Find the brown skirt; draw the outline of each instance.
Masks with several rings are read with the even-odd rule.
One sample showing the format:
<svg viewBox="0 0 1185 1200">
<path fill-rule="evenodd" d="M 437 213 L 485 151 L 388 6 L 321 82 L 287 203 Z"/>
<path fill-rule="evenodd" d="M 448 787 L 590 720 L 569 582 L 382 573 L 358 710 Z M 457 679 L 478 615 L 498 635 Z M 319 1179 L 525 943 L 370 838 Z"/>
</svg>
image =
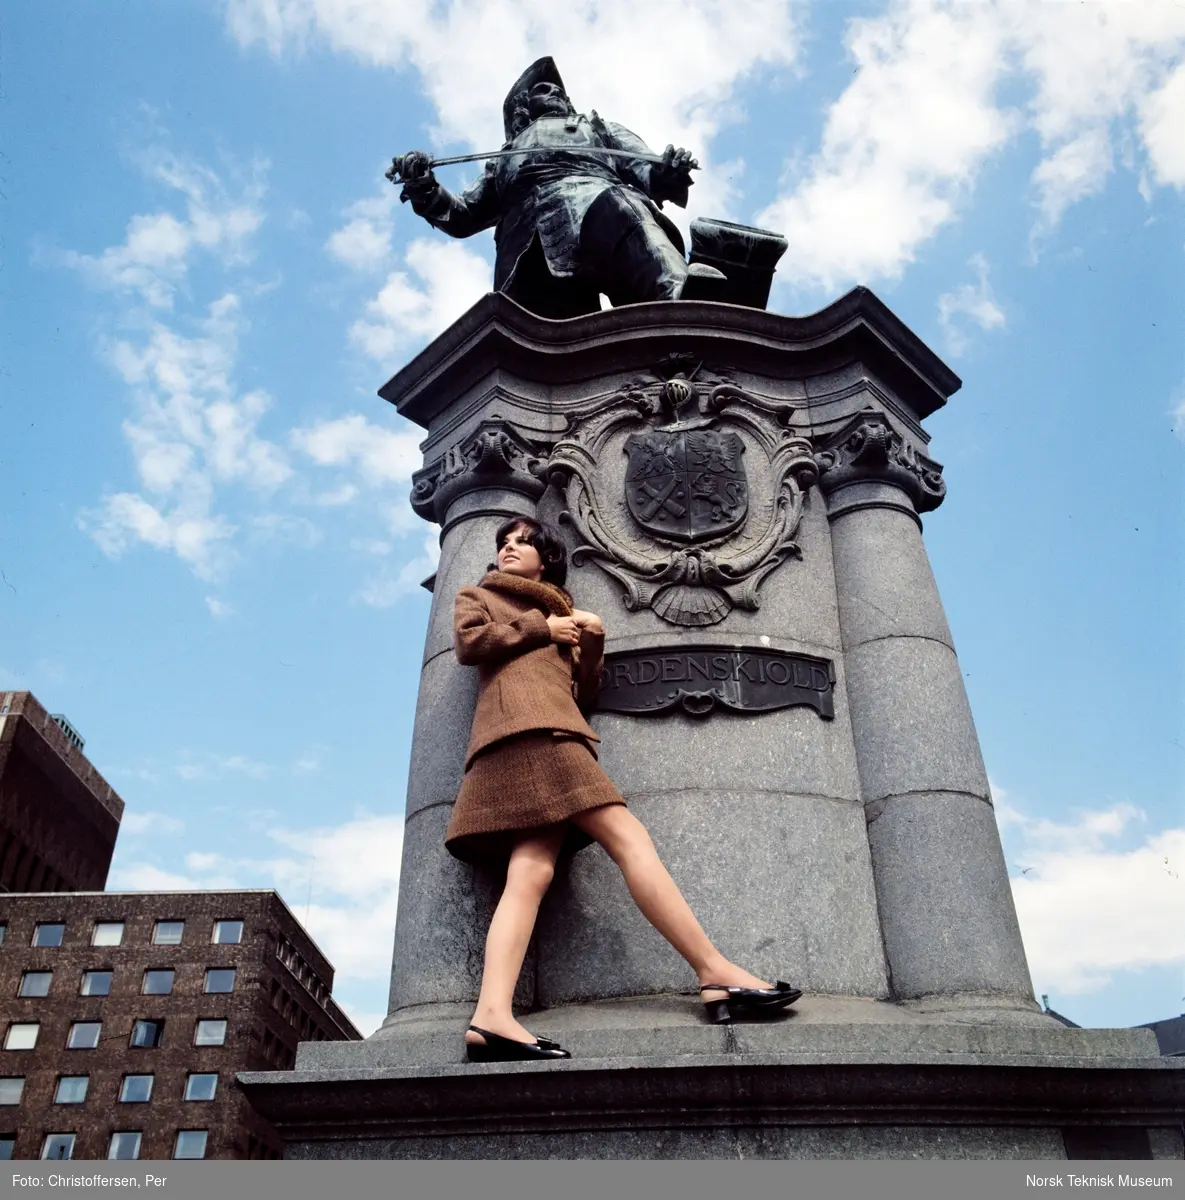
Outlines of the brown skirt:
<svg viewBox="0 0 1185 1200">
<path fill-rule="evenodd" d="M 625 804 L 624 799 L 600 767 L 589 743 L 583 737 L 558 731 L 538 731 L 515 736 L 493 744 L 476 757 L 464 777 L 445 836 L 446 849 L 457 858 L 470 863 L 508 857 L 515 843 L 526 833 L 569 820 L 573 815 L 609 804 Z M 562 851 L 569 854 L 588 846 L 592 840 L 574 825 L 569 825 Z"/>
</svg>

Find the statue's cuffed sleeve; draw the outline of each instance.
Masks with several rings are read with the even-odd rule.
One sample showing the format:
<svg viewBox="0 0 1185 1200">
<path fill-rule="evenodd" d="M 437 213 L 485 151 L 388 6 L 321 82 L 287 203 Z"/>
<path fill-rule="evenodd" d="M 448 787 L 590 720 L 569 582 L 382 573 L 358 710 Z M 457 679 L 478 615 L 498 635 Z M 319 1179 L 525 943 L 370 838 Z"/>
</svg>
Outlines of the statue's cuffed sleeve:
<svg viewBox="0 0 1185 1200">
<path fill-rule="evenodd" d="M 453 237 L 462 238 L 470 236 L 495 225 L 501 215 L 493 161 L 487 161 L 483 174 L 458 197 L 440 185 L 429 195 L 421 197 L 409 193 L 408 197 L 415 212 L 436 228 Z"/>
<path fill-rule="evenodd" d="M 686 207 L 689 197 L 689 180 L 662 171 L 660 165 L 642 158 L 619 160 L 616 167 L 618 174 L 659 204 L 668 201 L 680 207 Z M 641 155 L 649 155 L 654 153 L 642 139 L 625 127 L 615 122 L 603 122 L 614 145 L 618 148 L 635 152 Z"/>
</svg>

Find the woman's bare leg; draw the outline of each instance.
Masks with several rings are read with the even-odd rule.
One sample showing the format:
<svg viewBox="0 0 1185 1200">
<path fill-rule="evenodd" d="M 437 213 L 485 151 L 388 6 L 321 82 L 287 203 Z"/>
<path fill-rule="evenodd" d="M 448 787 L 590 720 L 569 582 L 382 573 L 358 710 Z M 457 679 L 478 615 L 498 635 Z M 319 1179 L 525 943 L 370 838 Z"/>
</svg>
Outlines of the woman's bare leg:
<svg viewBox="0 0 1185 1200">
<path fill-rule="evenodd" d="M 540 904 L 554 876 L 554 866 L 565 835 L 561 827 L 523 838 L 514 848 L 508 864 L 506 884 L 495 910 L 486 939 L 482 983 L 472 1024 L 517 1041 L 529 1042 L 535 1039 L 512 1015 L 512 998 L 536 920 Z M 485 1040 L 473 1032 L 466 1032 L 466 1042 L 479 1043 Z"/>
<path fill-rule="evenodd" d="M 573 816 L 572 821 L 602 846 L 621 870 L 632 897 L 645 917 L 685 959 L 695 972 L 701 984 L 710 983 L 747 987 L 768 987 L 773 986 L 727 960 L 710 941 L 658 855 L 647 831 L 640 821 L 623 805 L 608 805 Z M 708 992 L 705 999 L 721 998 L 725 993 Z"/>
</svg>

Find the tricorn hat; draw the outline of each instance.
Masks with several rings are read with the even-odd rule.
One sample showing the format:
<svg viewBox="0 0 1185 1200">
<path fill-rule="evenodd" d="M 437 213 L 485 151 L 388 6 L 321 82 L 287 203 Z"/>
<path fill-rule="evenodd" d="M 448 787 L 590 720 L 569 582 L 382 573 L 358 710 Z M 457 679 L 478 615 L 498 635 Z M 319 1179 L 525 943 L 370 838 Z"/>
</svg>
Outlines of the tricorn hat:
<svg viewBox="0 0 1185 1200">
<path fill-rule="evenodd" d="M 531 88 L 539 82 L 550 82 L 563 89 L 564 85 L 553 58 L 548 55 L 533 62 L 519 77 L 508 92 L 503 105 L 504 128 L 506 140 L 511 141 L 514 136 L 514 112 L 517 107 L 524 106 Z"/>
</svg>

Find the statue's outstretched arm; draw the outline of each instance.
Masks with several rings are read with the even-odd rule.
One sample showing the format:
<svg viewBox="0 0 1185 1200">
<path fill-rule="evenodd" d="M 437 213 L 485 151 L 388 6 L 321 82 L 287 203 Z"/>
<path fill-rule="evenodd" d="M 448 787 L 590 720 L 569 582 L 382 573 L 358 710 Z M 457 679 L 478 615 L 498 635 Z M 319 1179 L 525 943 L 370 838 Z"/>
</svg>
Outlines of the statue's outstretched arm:
<svg viewBox="0 0 1185 1200">
<path fill-rule="evenodd" d="M 439 183 L 429 167 L 427 156 L 415 151 L 403 157 L 402 198 L 410 202 L 414 211 L 438 229 L 454 237 L 467 237 L 495 225 L 501 216 L 494 165 L 487 163 L 482 175 L 459 196 L 454 195 Z M 417 170 L 417 162 L 422 159 L 424 170 Z"/>
<path fill-rule="evenodd" d="M 698 164 L 688 151 L 668 146 L 663 154 L 663 162 L 655 163 L 642 158 L 621 160 L 615 167 L 619 175 L 660 204 L 668 200 L 680 207 L 686 207 L 692 182 L 690 173 Z M 615 122 L 599 122 L 611 143 L 617 147 L 653 157 L 654 153 L 640 137 L 625 127 Z"/>
</svg>

